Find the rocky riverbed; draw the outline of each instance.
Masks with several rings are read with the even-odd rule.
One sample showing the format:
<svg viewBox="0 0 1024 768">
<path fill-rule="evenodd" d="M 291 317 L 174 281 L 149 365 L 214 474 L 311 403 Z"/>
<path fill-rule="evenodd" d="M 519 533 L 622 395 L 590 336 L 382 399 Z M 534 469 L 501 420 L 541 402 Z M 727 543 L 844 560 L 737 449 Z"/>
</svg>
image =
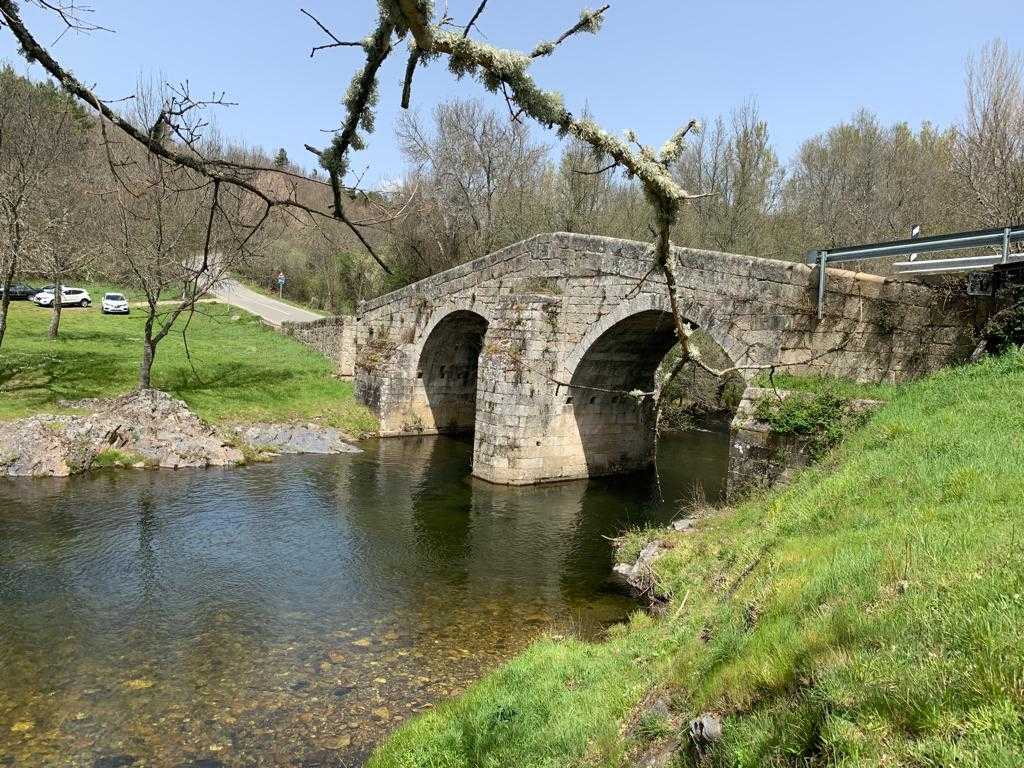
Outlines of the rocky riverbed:
<svg viewBox="0 0 1024 768">
<path fill-rule="evenodd" d="M 183 402 L 162 391 L 150 389 L 131 393 L 117 398 L 76 401 L 61 404 L 77 414 L 41 414 L 10 422 L 0 423 L 0 476 L 19 477 L 62 477 L 104 466 L 158 467 L 171 468 L 239 465 L 254 457 L 284 453 L 340 453 L 360 450 L 346 442 L 337 430 L 313 424 L 237 424 L 221 431 L 202 420 Z"/>
</svg>

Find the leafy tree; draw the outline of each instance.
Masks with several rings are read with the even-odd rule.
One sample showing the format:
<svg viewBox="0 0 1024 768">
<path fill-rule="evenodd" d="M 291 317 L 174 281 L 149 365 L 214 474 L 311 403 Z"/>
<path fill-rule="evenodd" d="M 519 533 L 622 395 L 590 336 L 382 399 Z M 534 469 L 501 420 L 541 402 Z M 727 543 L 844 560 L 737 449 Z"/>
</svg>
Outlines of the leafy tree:
<svg viewBox="0 0 1024 768">
<path fill-rule="evenodd" d="M 957 226 L 952 204 L 957 194 L 952 173 L 951 156 L 955 135 L 952 131 L 939 132 L 928 123 L 915 132 L 904 123 L 884 127 L 873 114 L 863 109 L 851 119 L 803 143 L 793 163 L 783 196 L 783 208 L 794 228 L 787 233 L 789 242 L 798 244 L 797 253 L 815 246 L 837 247 L 860 242 L 908 237 L 913 225 L 921 225 L 925 232 L 943 232 Z"/>
</svg>

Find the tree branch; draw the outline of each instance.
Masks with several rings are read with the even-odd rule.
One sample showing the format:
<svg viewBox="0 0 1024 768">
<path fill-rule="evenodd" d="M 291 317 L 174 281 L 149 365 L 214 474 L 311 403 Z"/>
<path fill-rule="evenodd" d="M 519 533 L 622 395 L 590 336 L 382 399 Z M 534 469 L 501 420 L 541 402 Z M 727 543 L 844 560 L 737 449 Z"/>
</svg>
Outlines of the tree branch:
<svg viewBox="0 0 1024 768">
<path fill-rule="evenodd" d="M 543 42 L 537 45 L 531 53 L 531 58 L 537 58 L 547 56 L 554 52 L 557 46 L 572 36 L 582 31 L 593 33 L 597 32 L 603 19 L 603 15 L 611 6 L 607 4 L 593 12 L 587 11 L 581 13 L 580 21 L 553 41 Z"/>
<path fill-rule="evenodd" d="M 304 8 L 300 8 L 300 12 L 309 18 L 326 34 L 332 39 L 332 43 L 312 47 L 310 57 L 313 58 L 318 51 L 339 47 L 362 47 L 363 43 L 360 41 L 341 41 L 336 35 L 311 13 Z"/>
<path fill-rule="evenodd" d="M 152 154 L 182 167 L 190 169 L 211 180 L 229 184 L 252 194 L 261 200 L 268 209 L 277 207 L 302 211 L 310 215 L 339 219 L 352 231 L 377 262 L 383 266 L 383 262 L 344 212 L 341 202 L 340 183 L 331 186 L 334 193 L 334 214 L 309 206 L 295 199 L 274 197 L 232 171 L 243 170 L 254 170 L 277 173 L 278 169 L 249 166 L 237 166 L 227 161 L 217 160 L 207 161 L 200 157 L 173 149 L 169 142 L 161 141 L 159 136 L 141 130 L 113 110 L 68 70 L 61 66 L 35 38 L 23 23 L 13 0 L 0 0 L 0 16 L 19 42 L 27 60 L 39 62 L 47 72 L 57 80 L 66 91 L 97 111 L 101 117 L 101 130 L 105 119 Z"/>
<path fill-rule="evenodd" d="M 481 0 L 481 1 L 475 12 L 465 27 L 463 33 L 463 37 L 468 37 L 471 30 L 481 15 L 485 8 L 488 0 Z"/>
</svg>

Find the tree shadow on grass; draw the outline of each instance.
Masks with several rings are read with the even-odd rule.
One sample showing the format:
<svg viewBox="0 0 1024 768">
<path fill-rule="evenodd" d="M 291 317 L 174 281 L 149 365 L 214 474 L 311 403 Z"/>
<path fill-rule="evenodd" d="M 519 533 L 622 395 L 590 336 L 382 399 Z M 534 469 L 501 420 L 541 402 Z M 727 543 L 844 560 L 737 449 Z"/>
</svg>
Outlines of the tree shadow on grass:
<svg viewBox="0 0 1024 768">
<path fill-rule="evenodd" d="M 62 400 L 76 400 L 85 398 L 107 396 L 130 389 L 134 381 L 130 374 L 132 367 L 125 358 L 114 354 L 104 355 L 93 350 L 79 351 L 63 347 L 43 354 L 12 353 L 0 359 L 0 395 L 17 394 L 25 404 L 37 407 L 56 406 Z"/>
<path fill-rule="evenodd" d="M 197 373 L 187 366 L 176 366 L 159 371 L 154 371 L 155 378 L 159 379 L 162 388 L 182 394 L 196 394 L 233 388 L 250 389 L 263 387 L 277 389 L 284 383 L 299 378 L 304 374 L 270 366 L 240 364 L 236 361 L 229 364 L 224 364 L 197 366 Z"/>
<path fill-rule="evenodd" d="M 276 410 L 284 400 L 301 400 L 307 388 L 304 381 L 305 373 L 269 366 L 254 364 L 240 364 L 236 362 L 200 368 L 198 377 L 188 366 L 178 366 L 163 371 L 155 378 L 159 387 L 172 393 L 194 406 L 212 406 L 218 409 L 228 406 L 241 411 L 255 407 L 259 409 Z"/>
</svg>

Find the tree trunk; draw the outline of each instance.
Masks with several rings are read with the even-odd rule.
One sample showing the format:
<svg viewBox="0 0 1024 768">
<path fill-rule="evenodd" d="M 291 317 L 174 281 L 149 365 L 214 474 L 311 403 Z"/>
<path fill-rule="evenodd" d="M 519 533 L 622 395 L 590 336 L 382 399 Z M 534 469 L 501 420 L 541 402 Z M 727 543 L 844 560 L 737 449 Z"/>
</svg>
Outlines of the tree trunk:
<svg viewBox="0 0 1024 768">
<path fill-rule="evenodd" d="M 144 341 L 144 345 L 143 354 L 139 370 L 138 385 L 140 390 L 151 389 L 151 372 L 156 353 L 156 342 L 147 337 Z"/>
<path fill-rule="evenodd" d="M 62 303 L 62 285 L 58 279 L 54 284 L 54 296 L 51 320 L 48 331 L 48 338 L 52 340 L 58 338 L 61 315 Z"/>
<path fill-rule="evenodd" d="M 16 265 L 16 259 L 12 256 L 9 266 L 2 285 L 3 296 L 0 300 L 0 346 L 2 346 L 7 326 L 7 320 L 10 302 L 9 289 L 13 281 Z"/>
</svg>

